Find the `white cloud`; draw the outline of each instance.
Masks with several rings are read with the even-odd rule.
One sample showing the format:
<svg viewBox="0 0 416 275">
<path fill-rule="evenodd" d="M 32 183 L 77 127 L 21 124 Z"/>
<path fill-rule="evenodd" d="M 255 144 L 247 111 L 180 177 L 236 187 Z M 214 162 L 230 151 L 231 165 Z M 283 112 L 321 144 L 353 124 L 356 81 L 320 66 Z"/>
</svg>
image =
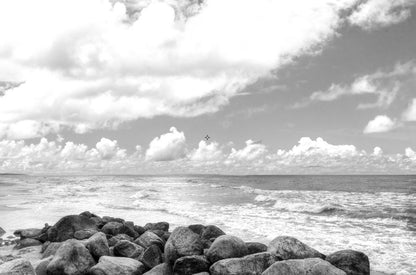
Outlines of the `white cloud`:
<svg viewBox="0 0 416 275">
<path fill-rule="evenodd" d="M 116 155 L 120 157 L 125 157 L 126 153 L 125 154 L 125 150 L 121 150 L 118 146 L 116 140 L 111 140 L 104 138 L 102 138 L 96 145 L 96 147 L 98 151 L 101 155 L 103 159 L 110 159 Z"/>
<path fill-rule="evenodd" d="M 156 161 L 169 161 L 177 159 L 182 158 L 186 155 L 186 141 L 185 136 L 183 132 L 178 132 L 175 127 L 171 127 L 169 133 L 163 134 L 159 137 L 154 138 L 150 143 L 149 147 L 146 152 L 146 159 Z"/>
<path fill-rule="evenodd" d="M 255 142 L 251 140 L 247 140 L 246 142 L 246 146 L 243 148 L 239 150 L 232 148 L 231 151 L 230 155 L 228 156 L 228 160 L 231 161 L 251 161 L 260 157 L 264 155 L 267 151 L 266 146 L 262 144 L 259 142 Z"/>
<path fill-rule="evenodd" d="M 368 0 L 362 2 L 354 12 L 350 15 L 349 20 L 350 24 L 357 25 L 368 30 L 387 26 L 399 23 L 405 20 L 411 16 L 411 8 L 416 5 L 416 0 Z"/>
<path fill-rule="evenodd" d="M 200 141 L 198 145 L 198 148 L 194 149 L 188 156 L 190 160 L 200 162 L 214 161 L 218 161 L 222 159 L 224 156 L 222 151 L 219 147 L 219 144 L 215 142 L 208 143 L 204 141 Z"/>
<path fill-rule="evenodd" d="M 368 134 L 373 133 L 379 133 L 386 132 L 390 131 L 398 126 L 397 122 L 394 120 L 385 115 L 378 115 L 380 116 L 376 116 L 373 120 L 369 121 L 367 125 L 364 130 L 364 133 Z"/>
<path fill-rule="evenodd" d="M 416 98 L 413 98 L 413 99 L 407 110 L 403 113 L 403 119 L 406 121 L 416 121 Z"/>
</svg>

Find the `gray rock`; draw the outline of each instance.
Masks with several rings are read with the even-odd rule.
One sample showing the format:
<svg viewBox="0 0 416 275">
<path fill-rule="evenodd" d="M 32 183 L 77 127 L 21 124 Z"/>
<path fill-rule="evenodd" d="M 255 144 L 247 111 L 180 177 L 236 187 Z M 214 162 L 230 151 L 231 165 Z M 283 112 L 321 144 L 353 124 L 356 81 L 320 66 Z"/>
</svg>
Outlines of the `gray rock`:
<svg viewBox="0 0 416 275">
<path fill-rule="evenodd" d="M 221 275 L 225 274 L 230 275 L 259 275 L 274 263 L 277 262 L 275 258 L 271 253 L 267 252 L 260 252 L 262 253 L 253 254 L 246 256 L 242 258 L 232 258 L 220 260 L 215 263 L 210 267 L 210 271 L 211 275 Z"/>
<path fill-rule="evenodd" d="M 118 218 L 108 216 L 104 216 L 103 215 L 102 220 L 104 223 L 113 222 L 124 223 L 124 219 Z"/>
<path fill-rule="evenodd" d="M 79 214 L 81 216 L 86 216 L 87 218 L 100 217 L 98 216 L 97 215 L 92 213 L 89 211 L 85 211 Z"/>
<path fill-rule="evenodd" d="M 0 227 L 0 237 L 2 237 L 6 232 L 3 228 Z"/>
<path fill-rule="evenodd" d="M 137 259 L 144 252 L 144 248 L 141 246 L 132 242 L 125 240 L 120 240 L 114 247 L 114 255 L 117 256 L 132 258 Z"/>
<path fill-rule="evenodd" d="M 56 274 L 69 275 L 87 274 L 90 268 L 95 265 L 95 261 L 89 252 L 87 248 L 79 241 L 71 239 L 66 241 L 60 246 L 52 260 L 47 266 L 47 274 L 50 275 Z"/>
<path fill-rule="evenodd" d="M 304 259 L 288 260 L 280 261 L 276 262 L 263 272 L 262 275 L 346 275 L 346 273 L 332 265 L 328 262 L 319 258 L 306 258 Z"/>
<path fill-rule="evenodd" d="M 138 261 L 134 259 L 123 257 L 116 257 L 104 256 L 100 258 L 98 263 L 91 268 L 89 274 L 94 275 L 141 275 L 144 270 L 144 265 Z"/>
<path fill-rule="evenodd" d="M 139 236 L 134 242 L 137 244 L 141 245 L 142 247 L 147 248 L 151 246 L 152 245 L 157 245 L 162 251 L 164 248 L 165 243 L 162 239 L 152 232 L 148 231 L 146 231 L 146 232 Z"/>
<path fill-rule="evenodd" d="M 203 230 L 201 234 L 201 237 L 206 240 L 216 239 L 216 238 L 220 236 L 225 235 L 225 232 L 221 230 L 221 229 L 214 225 L 207 225 Z"/>
<path fill-rule="evenodd" d="M 192 224 L 194 225 L 189 225 L 188 228 L 192 230 L 195 233 L 201 236 L 203 231 L 205 228 L 205 226 L 201 224 Z"/>
<path fill-rule="evenodd" d="M 4 263 L 0 265 L 0 274 L 8 274 L 12 275 L 17 274 L 32 275 L 36 275 L 34 268 L 28 260 L 22 258 L 18 258 Z"/>
<path fill-rule="evenodd" d="M 185 256 L 180 258 L 176 260 L 173 267 L 173 271 L 175 275 L 190 275 L 201 272 L 208 271 L 209 269 L 210 264 L 206 257 L 201 255 L 194 255 L 190 256 Z"/>
<path fill-rule="evenodd" d="M 163 263 L 163 256 L 161 251 L 159 247 L 155 245 L 151 245 L 150 247 L 146 248 L 139 258 L 139 260 L 147 267 L 145 268 L 151 269 L 160 264 Z"/>
<path fill-rule="evenodd" d="M 194 275 L 210 275 L 210 273 L 206 272 L 202 272 L 193 274 Z"/>
<path fill-rule="evenodd" d="M 54 256 L 56 253 L 56 252 L 62 244 L 62 242 L 51 242 L 46 248 L 43 253 L 42 258 L 42 259 L 46 258 L 50 256 Z"/>
<path fill-rule="evenodd" d="M 14 235 L 23 239 L 26 238 L 32 238 L 32 239 L 37 237 L 43 233 L 42 230 L 42 229 L 33 228 L 29 228 L 27 229 L 21 229 L 14 231 Z"/>
<path fill-rule="evenodd" d="M 85 246 L 96 261 L 98 261 L 100 257 L 105 256 L 109 256 L 110 254 L 108 243 L 105 234 L 101 232 L 99 232 L 90 237 L 85 243 Z"/>
<path fill-rule="evenodd" d="M 22 239 L 18 241 L 15 247 L 15 249 L 21 249 L 26 247 L 42 245 L 43 244 L 39 241 L 31 238 L 24 238 L 26 239 Z"/>
<path fill-rule="evenodd" d="M 37 265 L 35 269 L 35 271 L 36 275 L 47 275 L 47 268 L 48 264 L 52 261 L 53 257 L 54 256 L 48 256 L 50 257 L 41 260 Z"/>
<path fill-rule="evenodd" d="M 138 225 L 134 225 L 134 230 L 140 235 L 142 235 L 146 230 L 145 231 L 144 227 Z"/>
<path fill-rule="evenodd" d="M 184 256 L 199 255 L 203 254 L 203 245 L 200 236 L 187 227 L 177 227 L 173 232 L 166 243 L 164 251 L 165 257 L 168 263 L 173 265 L 175 261 L 179 258 Z"/>
<path fill-rule="evenodd" d="M 253 254 L 262 252 L 266 252 L 268 247 L 265 244 L 257 242 L 246 242 L 246 245 L 248 250 L 248 254 Z"/>
<path fill-rule="evenodd" d="M 147 223 L 144 227 L 145 230 L 160 230 L 168 232 L 169 230 L 169 223 L 165 222 L 158 222 L 156 223 Z"/>
<path fill-rule="evenodd" d="M 74 233 L 74 238 L 80 240 L 88 239 L 89 238 L 93 235 L 99 231 L 93 230 L 79 230 Z"/>
<path fill-rule="evenodd" d="M 320 258 L 325 259 L 325 255 L 303 243 L 295 238 L 287 236 L 279 236 L 270 242 L 269 246 L 267 251 L 279 257 L 283 260 L 293 259 L 316 258 Z"/>
<path fill-rule="evenodd" d="M 171 266 L 169 264 L 165 263 L 158 265 L 157 266 L 153 268 L 149 271 L 143 274 L 144 275 L 173 275 L 173 271 Z"/>
<path fill-rule="evenodd" d="M 122 240 L 133 241 L 133 238 L 125 234 L 119 234 L 117 235 L 112 237 L 108 240 L 108 244 L 109 246 L 113 246 L 117 244 L 116 243 Z"/>
<path fill-rule="evenodd" d="M 352 250 L 342 250 L 331 254 L 326 257 L 326 261 L 327 261 L 338 268 L 346 272 L 347 275 L 370 275 L 370 265 L 368 256 L 361 252 Z"/>
<path fill-rule="evenodd" d="M 96 224 L 90 219 L 85 216 L 75 215 L 70 215 L 62 218 L 58 221 L 55 225 L 48 229 L 47 233 L 49 241 L 54 242 L 60 242 L 65 241 L 69 239 L 74 238 L 74 233 L 81 230 L 87 230 L 98 231 Z"/>
<path fill-rule="evenodd" d="M 126 234 L 132 237 L 132 238 L 136 238 L 140 235 L 134 230 L 134 228 L 132 225 L 127 223 L 127 224 L 116 222 L 107 222 L 100 230 L 106 234 L 115 236 L 119 234 Z"/>
<path fill-rule="evenodd" d="M 244 241 L 237 237 L 229 235 L 222 235 L 217 238 L 212 244 L 210 248 L 208 249 L 207 253 L 207 257 L 210 262 L 214 263 L 220 260 L 230 258 L 237 258 L 245 256 L 249 253 L 246 245 Z"/>
</svg>

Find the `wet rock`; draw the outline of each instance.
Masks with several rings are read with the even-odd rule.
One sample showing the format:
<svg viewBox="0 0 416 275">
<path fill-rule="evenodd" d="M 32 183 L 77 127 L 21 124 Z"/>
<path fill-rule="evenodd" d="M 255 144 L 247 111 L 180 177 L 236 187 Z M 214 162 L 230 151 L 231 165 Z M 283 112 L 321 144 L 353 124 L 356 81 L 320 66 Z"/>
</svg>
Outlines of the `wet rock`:
<svg viewBox="0 0 416 275">
<path fill-rule="evenodd" d="M 33 239 L 37 237 L 43 233 L 42 230 L 43 229 L 32 228 L 28 228 L 30 229 L 21 229 L 14 231 L 14 235 L 23 239 L 26 238 L 31 238 Z"/>
<path fill-rule="evenodd" d="M 122 240 L 133 241 L 133 238 L 125 234 L 117 234 L 119 235 L 113 236 L 108 240 L 108 244 L 109 246 L 113 246 L 118 242 Z"/>
<path fill-rule="evenodd" d="M 85 216 L 75 215 L 70 215 L 62 218 L 58 221 L 55 225 L 48 229 L 48 240 L 52 242 L 60 242 L 65 241 L 69 239 L 74 238 L 74 233 L 81 230 L 88 230 L 97 231 L 98 229 L 95 223 L 90 219 Z"/>
<path fill-rule="evenodd" d="M 147 223 L 144 227 L 145 230 L 161 230 L 167 232 L 169 231 L 169 223 L 165 222 L 158 222 L 156 223 Z"/>
<path fill-rule="evenodd" d="M 194 255 L 190 256 L 185 256 L 180 258 L 176 260 L 173 267 L 173 271 L 175 275 L 190 275 L 201 272 L 208 271 L 209 269 L 210 264 L 208 260 L 207 260 L 205 256 L 197 255 Z"/>
<path fill-rule="evenodd" d="M 114 254 L 115 256 L 119 256 L 138 259 L 137 258 L 144 252 L 144 248 L 141 246 L 132 242 L 125 240 L 120 240 L 114 247 Z"/>
<path fill-rule="evenodd" d="M 26 247 L 42 245 L 43 244 L 39 241 L 34 239 L 29 238 L 25 238 L 18 241 L 15 247 L 15 249 L 21 249 Z"/>
<path fill-rule="evenodd" d="M 217 238 L 212 244 L 210 248 L 208 249 L 207 253 L 207 257 L 210 262 L 214 263 L 220 260 L 230 258 L 237 258 L 242 257 L 248 254 L 248 250 L 246 245 L 244 241 L 237 237 L 229 235 L 222 235 Z"/>
<path fill-rule="evenodd" d="M 253 254 L 246 256 L 242 258 L 232 258 L 220 260 L 215 263 L 210 267 L 210 271 L 211 275 L 225 275 L 223 274 L 232 275 L 259 275 L 274 263 L 277 262 L 275 258 L 271 253 L 267 252 L 260 252 L 262 253 Z"/>
<path fill-rule="evenodd" d="M 266 252 L 267 250 L 267 245 L 263 244 L 264 243 L 254 242 L 246 242 L 246 245 L 248 250 L 248 254 L 253 254 L 262 252 Z"/>
<path fill-rule="evenodd" d="M 12 260 L 4 263 L 0 265 L 0 274 L 11 274 L 9 275 L 17 274 L 32 275 L 36 275 L 33 267 L 29 261 L 25 259 L 21 258 L 17 258 L 19 259 Z"/>
<path fill-rule="evenodd" d="M 342 250 L 331 254 L 326 257 L 326 261 L 327 261 L 336 267 L 346 272 L 347 275 L 370 275 L 370 265 L 368 257 L 363 253 L 358 251 L 350 250 Z"/>
<path fill-rule="evenodd" d="M 166 260 L 173 265 L 176 260 L 181 257 L 195 255 L 201 255 L 203 251 L 203 245 L 199 235 L 194 233 L 192 230 L 187 227 L 177 227 L 172 233 L 170 237 L 166 243 L 164 251 Z"/>
<path fill-rule="evenodd" d="M 153 268 L 149 271 L 143 274 L 144 275 L 173 275 L 173 271 L 172 268 L 169 264 L 165 263 L 158 265 Z"/>
<path fill-rule="evenodd" d="M 267 252 L 268 251 L 284 260 L 293 259 L 316 258 L 320 258 L 325 259 L 325 255 L 312 248 L 305 244 L 295 238 L 287 236 L 279 236 L 270 242 Z"/>
<path fill-rule="evenodd" d="M 165 243 L 162 239 L 152 232 L 148 231 L 147 231 L 140 236 L 134 241 L 135 243 L 141 245 L 142 247 L 147 248 L 151 246 L 151 245 L 155 245 L 159 246 L 160 249 L 163 250 Z"/>
<path fill-rule="evenodd" d="M 50 256 L 52 256 L 56 254 L 56 252 L 62 244 L 62 242 L 52 242 L 48 244 L 48 245 L 45 249 L 42 256 L 42 259 L 46 258 Z"/>
<path fill-rule="evenodd" d="M 49 256 L 49 257 L 42 260 L 38 263 L 35 269 L 35 271 L 36 275 L 47 275 L 47 268 L 48 264 L 52 261 L 53 257 L 54 256 Z"/>
<path fill-rule="evenodd" d="M 304 258 L 306 259 L 286 260 L 277 262 L 272 265 L 261 274 L 263 275 L 346 275 L 345 272 L 332 265 L 328 262 L 319 258 Z"/>
<path fill-rule="evenodd" d="M 96 261 L 98 261 L 99 258 L 103 256 L 109 256 L 110 254 L 108 243 L 105 234 L 101 232 L 99 232 L 90 237 L 85 243 L 85 246 Z"/>
<path fill-rule="evenodd" d="M 74 233 L 74 238 L 80 240 L 88 239 L 89 238 L 93 235 L 99 231 L 93 230 L 79 230 Z"/>
<path fill-rule="evenodd" d="M 145 268 L 151 269 L 156 266 L 162 263 L 163 263 L 163 257 L 162 253 L 160 249 L 157 245 L 151 245 L 150 247 L 146 248 L 139 258 L 139 260 L 147 267 Z"/>
<path fill-rule="evenodd" d="M 95 261 L 89 252 L 87 248 L 79 241 L 71 239 L 66 241 L 60 246 L 52 260 L 47 266 L 47 274 L 51 275 L 54 274 L 72 275 L 79 274 L 87 274 L 90 268 L 95 265 Z"/>
<path fill-rule="evenodd" d="M 116 257 L 104 256 L 100 258 L 98 263 L 91 268 L 89 274 L 94 275 L 141 275 L 144 270 L 144 265 L 138 261 L 134 259 L 123 257 Z"/>
</svg>

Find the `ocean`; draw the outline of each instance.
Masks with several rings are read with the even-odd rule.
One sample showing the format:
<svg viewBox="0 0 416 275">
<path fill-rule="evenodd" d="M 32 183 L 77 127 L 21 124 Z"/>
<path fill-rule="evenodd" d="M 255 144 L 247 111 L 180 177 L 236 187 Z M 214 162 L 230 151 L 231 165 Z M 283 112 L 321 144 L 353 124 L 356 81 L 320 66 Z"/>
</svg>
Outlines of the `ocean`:
<svg viewBox="0 0 416 275">
<path fill-rule="evenodd" d="M 10 234 L 17 228 L 43 227 L 44 223 L 53 224 L 64 215 L 75 214 L 88 210 L 101 216 L 106 215 L 124 218 L 140 225 L 150 222 L 167 221 L 172 227 L 197 223 L 217 225 L 227 233 L 241 237 L 246 241 L 258 241 L 266 243 L 275 237 L 281 235 L 293 236 L 326 254 L 343 249 L 352 249 L 362 251 L 369 256 L 372 270 L 393 274 L 416 274 L 416 176 L 214 176 L 210 175 L 170 176 L 48 176 L 2 175 L 0 179 L 0 226 Z"/>
</svg>

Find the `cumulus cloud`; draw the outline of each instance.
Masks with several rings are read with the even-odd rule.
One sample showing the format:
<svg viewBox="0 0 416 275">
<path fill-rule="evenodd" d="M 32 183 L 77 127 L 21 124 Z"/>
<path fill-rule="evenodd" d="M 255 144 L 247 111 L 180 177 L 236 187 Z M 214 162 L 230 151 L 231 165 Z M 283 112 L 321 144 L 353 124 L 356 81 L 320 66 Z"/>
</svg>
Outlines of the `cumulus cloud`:
<svg viewBox="0 0 416 275">
<path fill-rule="evenodd" d="M 169 161 L 178 159 L 183 158 L 186 154 L 186 140 L 185 136 L 183 132 L 179 132 L 175 127 L 171 127 L 169 133 L 163 134 L 159 137 L 154 138 L 150 143 L 148 148 L 146 152 L 146 159 L 156 161 Z"/>
<path fill-rule="evenodd" d="M 194 149 L 189 155 L 189 159 L 193 161 L 201 162 L 218 161 L 222 159 L 223 159 L 224 155 L 217 142 L 213 142 L 209 143 L 205 141 L 200 141 L 198 145 L 198 148 Z"/>
<path fill-rule="evenodd" d="M 414 98 L 411 102 L 411 103 L 406 111 L 405 111 L 403 115 L 403 119 L 407 121 L 416 121 L 416 98 Z"/>
<path fill-rule="evenodd" d="M 256 142 L 252 140 L 248 140 L 246 141 L 246 145 L 244 148 L 237 150 L 233 148 L 232 147 L 231 152 L 228 157 L 228 160 L 235 161 L 235 160 L 240 161 L 251 161 L 260 157 L 264 155 L 267 151 L 266 147 L 265 145 L 260 143 L 261 142 Z"/>
<path fill-rule="evenodd" d="M 385 115 L 378 115 L 380 116 L 376 116 L 373 120 L 369 121 L 367 125 L 364 130 L 364 133 L 368 134 L 373 133 L 379 133 L 386 132 L 390 131 L 398 126 L 396 121 L 392 119 Z"/>
</svg>

